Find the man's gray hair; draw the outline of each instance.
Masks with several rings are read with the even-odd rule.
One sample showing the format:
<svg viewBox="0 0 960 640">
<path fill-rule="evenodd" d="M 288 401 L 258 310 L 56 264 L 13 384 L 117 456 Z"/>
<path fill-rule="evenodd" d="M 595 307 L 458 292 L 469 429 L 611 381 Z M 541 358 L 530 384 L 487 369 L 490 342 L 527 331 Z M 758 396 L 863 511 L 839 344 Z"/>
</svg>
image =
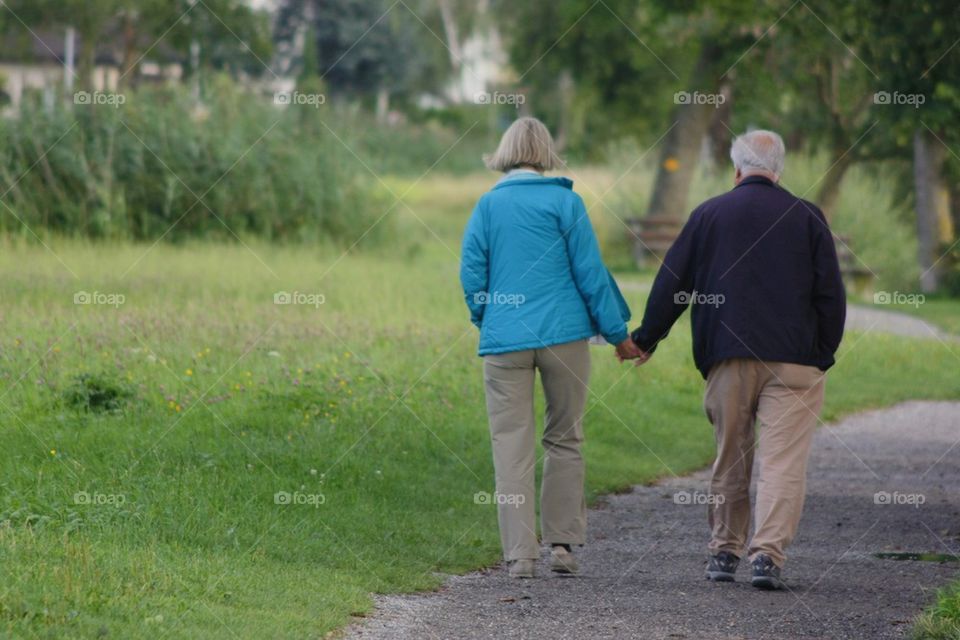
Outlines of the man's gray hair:
<svg viewBox="0 0 960 640">
<path fill-rule="evenodd" d="M 781 177 L 784 169 L 785 146 L 781 137 L 777 133 L 767 130 L 754 130 L 735 138 L 732 144 L 730 154 L 734 166 L 744 174 L 754 173 L 760 171 L 769 172 Z"/>
</svg>

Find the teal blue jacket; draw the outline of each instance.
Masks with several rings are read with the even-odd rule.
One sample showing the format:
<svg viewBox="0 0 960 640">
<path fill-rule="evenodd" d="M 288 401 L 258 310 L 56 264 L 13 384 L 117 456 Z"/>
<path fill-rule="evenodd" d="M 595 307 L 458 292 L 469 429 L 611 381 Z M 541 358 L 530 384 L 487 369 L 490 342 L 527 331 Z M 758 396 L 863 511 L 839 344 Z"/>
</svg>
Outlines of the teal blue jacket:
<svg viewBox="0 0 960 640">
<path fill-rule="evenodd" d="M 460 277 L 471 320 L 480 330 L 479 356 L 545 347 L 584 339 L 600 334 L 611 344 L 617 344 L 627 338 L 626 322 L 630 319 L 630 311 L 611 275 L 602 262 L 597 241 L 582 199 L 572 189 L 573 181 L 562 177 L 546 177 L 530 172 L 519 172 L 507 176 L 480 198 L 467 225 L 463 239 Z"/>
</svg>

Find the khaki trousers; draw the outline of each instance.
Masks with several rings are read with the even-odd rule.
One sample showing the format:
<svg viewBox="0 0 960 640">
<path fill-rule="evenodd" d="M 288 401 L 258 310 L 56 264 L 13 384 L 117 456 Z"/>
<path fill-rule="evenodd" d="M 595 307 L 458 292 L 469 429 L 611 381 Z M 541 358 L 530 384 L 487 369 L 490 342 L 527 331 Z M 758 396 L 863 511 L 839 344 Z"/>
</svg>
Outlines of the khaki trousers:
<svg viewBox="0 0 960 640">
<path fill-rule="evenodd" d="M 585 466 L 580 449 L 583 439 L 582 419 L 587 396 L 590 361 L 588 342 L 583 340 L 550 347 L 484 356 L 484 378 L 496 480 L 496 495 L 501 541 L 506 560 L 539 558 L 540 553 L 535 528 L 535 440 L 534 393 L 535 371 L 539 369 L 546 402 L 545 426 L 542 439 L 544 458 L 541 492 L 541 533 L 546 543 L 579 545 L 585 542 L 586 516 L 584 493 Z"/>
<path fill-rule="evenodd" d="M 711 480 L 712 503 L 707 507 L 712 536 L 708 548 L 711 554 L 727 551 L 741 557 L 747 549 L 751 562 L 758 554 L 766 554 L 780 567 L 786 562 L 785 549 L 795 537 L 804 504 L 807 461 L 813 435 L 824 398 L 825 374 L 816 367 L 745 359 L 730 359 L 716 364 L 708 375 L 704 405 L 708 417 L 715 430 L 717 453 Z M 759 442 L 757 446 L 759 461 L 754 535 L 748 548 L 747 541 L 750 524 L 750 484 L 754 460 L 755 426 L 759 421 Z"/>
</svg>

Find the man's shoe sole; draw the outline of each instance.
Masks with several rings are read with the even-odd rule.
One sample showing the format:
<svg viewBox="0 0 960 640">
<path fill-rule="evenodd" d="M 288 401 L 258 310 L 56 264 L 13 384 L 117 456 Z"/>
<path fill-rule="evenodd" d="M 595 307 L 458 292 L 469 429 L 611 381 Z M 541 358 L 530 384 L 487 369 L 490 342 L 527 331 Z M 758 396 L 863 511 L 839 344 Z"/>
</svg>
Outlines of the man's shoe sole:
<svg viewBox="0 0 960 640">
<path fill-rule="evenodd" d="M 735 575 L 731 573 L 719 571 L 706 571 L 706 579 L 717 582 L 735 582 Z"/>
<path fill-rule="evenodd" d="M 784 584 L 782 580 L 778 578 L 767 576 L 754 576 L 751 581 L 752 586 L 764 590 L 781 590 L 784 588 Z"/>
</svg>

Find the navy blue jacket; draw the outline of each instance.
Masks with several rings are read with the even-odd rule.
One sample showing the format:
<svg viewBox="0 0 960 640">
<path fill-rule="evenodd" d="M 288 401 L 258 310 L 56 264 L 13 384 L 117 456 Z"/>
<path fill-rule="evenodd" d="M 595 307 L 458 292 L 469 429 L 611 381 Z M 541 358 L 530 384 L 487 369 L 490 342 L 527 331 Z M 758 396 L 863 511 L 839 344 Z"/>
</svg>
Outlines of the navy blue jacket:
<svg viewBox="0 0 960 640">
<path fill-rule="evenodd" d="M 826 371 L 832 364 L 843 333 L 846 307 L 845 296 L 834 241 L 823 213 L 813 204 L 795 196 L 764 177 L 750 176 L 729 192 L 708 200 L 695 209 L 667 254 L 652 287 L 641 326 L 630 335 L 639 347 L 650 353 L 666 336 L 683 311 L 692 304 L 693 355 L 697 367 L 705 378 L 714 364 L 733 357 L 811 365 Z"/>
</svg>

